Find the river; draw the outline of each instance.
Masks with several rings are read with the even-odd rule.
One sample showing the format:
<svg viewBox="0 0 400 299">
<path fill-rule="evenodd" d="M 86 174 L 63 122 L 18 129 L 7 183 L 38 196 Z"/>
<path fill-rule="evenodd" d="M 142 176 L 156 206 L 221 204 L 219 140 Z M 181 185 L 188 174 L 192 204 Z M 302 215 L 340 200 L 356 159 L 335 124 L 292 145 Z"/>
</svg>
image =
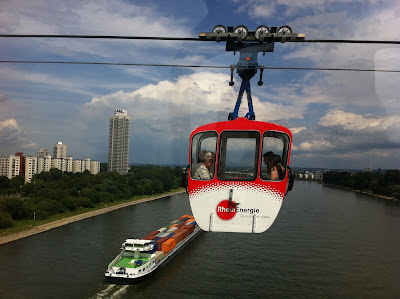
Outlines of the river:
<svg viewBox="0 0 400 299">
<path fill-rule="evenodd" d="M 104 272 L 109 262 L 118 254 L 121 243 L 128 237 L 140 237 L 191 211 L 185 193 L 128 207 L 81 221 L 0 246 L 0 298 L 180 298 L 317 298 L 378 298 L 400 298 L 400 204 L 349 191 L 321 185 L 314 182 L 296 181 L 294 189 L 286 198 L 275 222 L 269 230 L 261 234 L 202 233 L 165 267 L 157 272 L 150 278 L 137 285 L 125 286 L 108 284 L 104 278 Z"/>
</svg>

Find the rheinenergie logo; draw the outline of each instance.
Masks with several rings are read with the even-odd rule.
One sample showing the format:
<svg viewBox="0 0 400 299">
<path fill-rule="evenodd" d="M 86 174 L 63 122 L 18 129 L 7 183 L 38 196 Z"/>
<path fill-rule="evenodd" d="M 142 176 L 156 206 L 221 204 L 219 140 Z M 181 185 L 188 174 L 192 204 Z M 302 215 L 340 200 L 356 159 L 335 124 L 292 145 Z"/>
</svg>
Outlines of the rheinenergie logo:
<svg viewBox="0 0 400 299">
<path fill-rule="evenodd" d="M 228 220 L 233 218 L 236 214 L 237 213 L 248 213 L 252 214 L 259 213 L 259 209 L 249 209 L 238 207 L 236 203 L 233 201 L 229 202 L 229 200 L 223 200 L 218 204 L 216 208 L 216 212 L 219 217 L 224 220 Z"/>
</svg>

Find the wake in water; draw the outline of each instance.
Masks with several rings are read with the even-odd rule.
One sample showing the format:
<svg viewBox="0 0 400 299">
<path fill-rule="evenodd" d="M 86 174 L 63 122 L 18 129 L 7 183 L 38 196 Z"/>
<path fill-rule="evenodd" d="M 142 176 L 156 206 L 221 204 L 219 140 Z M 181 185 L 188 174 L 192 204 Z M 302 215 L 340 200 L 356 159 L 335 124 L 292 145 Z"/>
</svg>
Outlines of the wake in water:
<svg viewBox="0 0 400 299">
<path fill-rule="evenodd" d="M 121 298 L 127 292 L 129 285 L 122 285 L 109 284 L 105 285 L 102 285 L 101 288 L 102 288 L 97 294 L 90 298 L 93 298 L 91 299 L 104 298 L 113 298 L 111 299 L 117 298 Z"/>
</svg>

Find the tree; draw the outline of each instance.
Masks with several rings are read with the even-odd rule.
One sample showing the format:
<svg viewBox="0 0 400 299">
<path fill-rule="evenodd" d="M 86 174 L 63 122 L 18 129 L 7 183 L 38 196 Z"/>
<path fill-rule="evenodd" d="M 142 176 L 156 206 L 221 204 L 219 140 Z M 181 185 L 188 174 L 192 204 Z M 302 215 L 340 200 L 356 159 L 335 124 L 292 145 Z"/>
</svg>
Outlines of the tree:
<svg viewBox="0 0 400 299">
<path fill-rule="evenodd" d="M 13 188 L 18 190 L 24 185 L 25 181 L 23 176 L 15 176 L 17 177 L 13 177 L 10 181 L 10 188 Z"/>
<path fill-rule="evenodd" d="M 396 169 L 394 170 L 388 170 L 385 172 L 384 179 L 386 185 L 400 185 L 400 170 Z"/>
<path fill-rule="evenodd" d="M 13 226 L 12 218 L 10 214 L 6 212 L 2 211 L 0 211 L 0 229 L 3 229 L 8 228 Z"/>
<path fill-rule="evenodd" d="M 4 176 L 0 176 L 0 189 L 5 189 L 10 188 L 10 179 L 9 181 L 8 177 Z"/>
<path fill-rule="evenodd" d="M 0 201 L 0 209 L 3 211 L 7 212 L 11 215 L 14 220 L 19 220 L 29 218 L 29 216 L 31 212 L 28 206 L 24 200 L 20 198 L 12 197 L 14 198 L 6 198 Z"/>
<path fill-rule="evenodd" d="M 152 195 L 154 192 L 152 187 L 151 184 L 147 183 L 143 186 L 144 194 L 147 195 Z"/>
</svg>

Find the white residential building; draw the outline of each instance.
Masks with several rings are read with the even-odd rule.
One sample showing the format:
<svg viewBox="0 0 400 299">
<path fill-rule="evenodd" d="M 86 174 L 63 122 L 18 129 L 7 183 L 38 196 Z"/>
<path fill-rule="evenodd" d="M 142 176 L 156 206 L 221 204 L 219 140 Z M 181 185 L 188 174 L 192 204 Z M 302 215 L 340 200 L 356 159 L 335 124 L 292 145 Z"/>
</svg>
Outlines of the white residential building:
<svg viewBox="0 0 400 299">
<path fill-rule="evenodd" d="M 72 172 L 74 173 L 83 172 L 84 170 L 85 164 L 84 166 L 85 162 L 84 160 L 73 160 Z"/>
<path fill-rule="evenodd" d="M 29 182 L 30 183 L 32 179 L 33 175 L 37 173 L 38 165 L 38 158 L 35 156 L 26 156 L 25 159 L 25 183 Z"/>
<path fill-rule="evenodd" d="M 73 172 L 73 157 L 67 157 L 65 160 L 65 170 L 63 171 L 68 172 Z"/>
<path fill-rule="evenodd" d="M 66 165 L 66 160 L 64 159 L 58 158 L 54 158 L 52 159 L 51 160 L 51 168 L 55 168 L 61 170 L 61 171 L 65 171 Z"/>
<path fill-rule="evenodd" d="M 51 155 L 45 155 L 47 156 L 39 157 L 38 156 L 37 167 L 37 173 L 40 173 L 46 171 L 48 172 L 50 170 L 51 166 Z"/>
<path fill-rule="evenodd" d="M 54 144 L 53 153 L 53 158 L 59 158 L 66 159 L 67 157 L 67 145 L 62 143 L 63 142 L 59 142 L 56 144 Z"/>
<path fill-rule="evenodd" d="M 20 157 L 18 156 L 10 155 L 8 156 L 2 156 L 0 162 L 0 176 L 5 176 L 9 178 L 10 179 L 19 175 L 20 165 Z"/>
<path fill-rule="evenodd" d="M 90 166 L 91 160 L 92 159 L 88 158 L 83 161 L 85 161 L 83 169 L 83 171 L 88 170 L 90 173 Z"/>
<path fill-rule="evenodd" d="M 37 150 L 37 156 L 38 158 L 42 158 L 50 155 L 50 153 L 49 149 L 45 148 L 40 148 L 38 152 Z"/>
<path fill-rule="evenodd" d="M 108 171 L 115 171 L 121 174 L 127 174 L 129 167 L 129 142 L 130 120 L 126 110 L 116 109 L 114 116 L 110 118 L 109 131 L 109 142 L 108 165 Z"/>
<path fill-rule="evenodd" d="M 100 161 L 91 161 L 90 164 L 90 171 L 92 174 L 96 174 L 100 172 Z"/>
</svg>

